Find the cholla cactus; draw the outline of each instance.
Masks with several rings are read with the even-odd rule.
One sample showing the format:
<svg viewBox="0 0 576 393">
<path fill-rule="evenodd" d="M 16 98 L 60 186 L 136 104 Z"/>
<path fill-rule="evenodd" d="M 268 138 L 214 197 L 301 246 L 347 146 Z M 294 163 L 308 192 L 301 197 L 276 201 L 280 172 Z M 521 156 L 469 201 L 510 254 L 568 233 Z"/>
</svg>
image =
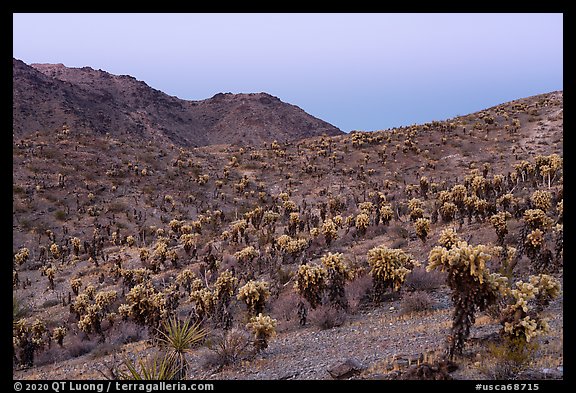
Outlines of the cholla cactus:
<svg viewBox="0 0 576 393">
<path fill-rule="evenodd" d="M 322 303 L 322 295 L 326 285 L 326 271 L 322 267 L 305 264 L 299 266 L 296 283 L 294 285 L 294 289 L 305 299 L 309 302 L 313 310 Z"/>
<path fill-rule="evenodd" d="M 369 215 L 363 212 L 356 216 L 355 223 L 355 227 L 357 228 L 358 232 L 360 235 L 364 235 L 369 225 Z"/>
<path fill-rule="evenodd" d="M 343 256 L 340 252 L 335 254 L 329 253 L 321 257 L 321 261 L 326 271 L 327 283 L 326 287 L 328 294 L 328 300 L 334 305 L 346 310 L 348 307 L 345 291 L 345 283 L 353 278 L 353 272 L 343 263 Z"/>
<path fill-rule="evenodd" d="M 126 241 L 127 245 L 132 248 L 135 244 L 135 240 L 134 236 L 130 235 L 128 237 L 127 235 Z"/>
<path fill-rule="evenodd" d="M 78 237 L 74 237 L 71 239 L 71 243 L 73 248 L 73 252 L 75 256 L 78 256 L 80 251 L 81 241 Z"/>
<path fill-rule="evenodd" d="M 17 265 L 21 266 L 22 265 L 29 259 L 30 253 L 28 249 L 29 248 L 21 248 L 14 256 Z"/>
<path fill-rule="evenodd" d="M 238 300 L 241 300 L 245 302 L 248 308 L 249 314 L 253 316 L 260 314 L 264 311 L 265 301 L 269 297 L 270 293 L 269 288 L 269 284 L 264 281 L 257 281 L 249 280 L 244 286 L 240 288 L 237 296 Z"/>
<path fill-rule="evenodd" d="M 55 274 L 55 270 L 52 266 L 48 267 L 44 270 L 44 274 L 45 274 L 49 281 L 49 288 L 52 290 L 54 290 L 55 283 L 54 282 Z"/>
<path fill-rule="evenodd" d="M 457 211 L 457 207 L 454 203 L 447 201 L 441 205 L 439 211 L 443 221 L 445 222 L 449 222 L 453 220 Z"/>
<path fill-rule="evenodd" d="M 490 217 L 490 222 L 493 226 L 495 228 L 498 239 L 498 243 L 501 245 L 504 245 L 504 240 L 507 233 L 508 235 L 508 230 L 506 220 L 511 219 L 512 215 L 504 210 L 503 212 L 499 212 L 495 214 Z"/>
<path fill-rule="evenodd" d="M 392 220 L 393 216 L 394 213 L 391 205 L 387 203 L 382 203 L 380 209 L 379 208 L 380 218 L 385 226 L 386 225 Z"/>
<path fill-rule="evenodd" d="M 13 346 L 20 348 L 18 359 L 19 363 L 27 367 L 33 366 L 35 353 L 42 349 L 46 344 L 48 340 L 46 336 L 47 330 L 45 324 L 41 320 L 37 319 L 32 323 L 30 325 L 25 319 L 21 319 L 13 323 Z"/>
<path fill-rule="evenodd" d="M 56 243 L 52 243 L 50 247 L 50 251 L 54 259 L 56 259 L 56 260 L 61 258 L 61 254 L 59 246 Z"/>
<path fill-rule="evenodd" d="M 524 220 L 528 225 L 530 229 L 543 229 L 548 228 L 552 225 L 552 221 L 546 214 L 543 210 L 539 209 L 529 209 L 524 212 Z"/>
<path fill-rule="evenodd" d="M 419 237 L 424 244 L 430 230 L 430 220 L 426 218 L 418 218 L 414 224 L 415 232 L 416 230 L 416 235 Z"/>
<path fill-rule="evenodd" d="M 276 323 L 277 321 L 269 316 L 264 316 L 261 312 L 258 316 L 252 317 L 250 321 L 246 326 L 247 328 L 251 330 L 254 335 L 254 347 L 258 352 L 262 351 L 268 347 L 268 343 L 270 339 L 276 335 Z"/>
<path fill-rule="evenodd" d="M 216 299 L 213 292 L 206 288 L 200 288 L 202 289 L 193 290 L 190 295 L 190 299 L 194 304 L 195 308 L 195 312 L 199 320 L 205 319 L 210 316 L 214 313 L 216 303 Z"/>
<path fill-rule="evenodd" d="M 466 340 L 469 335 L 470 327 L 474 324 L 476 308 L 483 310 L 498 300 L 498 294 L 506 290 L 507 278 L 495 273 L 491 273 L 485 264 L 491 257 L 485 245 L 471 246 L 461 240 L 449 249 L 439 246 L 433 248 L 429 255 L 429 263 L 426 270 L 430 271 L 436 269 L 447 272 L 447 283 L 452 290 L 452 298 L 455 308 L 453 316 L 452 332 L 448 350 L 450 357 L 462 352 Z"/>
<path fill-rule="evenodd" d="M 550 209 L 552 196 L 549 192 L 541 190 L 535 190 L 531 196 L 531 201 L 534 208 L 541 209 L 544 213 Z"/>
<path fill-rule="evenodd" d="M 548 326 L 547 321 L 539 316 L 544 306 L 548 305 L 549 301 L 557 297 L 560 293 L 560 282 L 554 277 L 545 274 L 541 274 L 537 276 L 530 276 L 527 283 L 522 281 L 516 282 L 516 288 L 509 291 L 514 303 L 511 304 L 503 311 L 501 321 L 503 328 L 501 332 L 505 337 L 517 337 L 523 342 L 528 343 L 534 338 L 548 331 Z"/>
<path fill-rule="evenodd" d="M 323 224 L 321 228 L 321 231 L 325 238 L 326 242 L 326 243 L 329 247 L 332 242 L 332 241 L 338 237 L 337 229 L 335 224 L 331 219 L 327 219 Z"/>
<path fill-rule="evenodd" d="M 184 269 L 177 275 L 176 279 L 176 283 L 184 288 L 185 291 L 190 295 L 192 288 L 192 283 L 196 278 L 196 276 L 192 270 L 188 269 Z"/>
<path fill-rule="evenodd" d="M 214 294 L 217 299 L 228 299 L 232 297 L 234 293 L 236 287 L 238 283 L 238 279 L 228 270 L 223 271 L 225 272 L 220 273 L 214 285 Z"/>
<path fill-rule="evenodd" d="M 260 255 L 259 251 L 257 250 L 252 246 L 248 246 L 234 254 L 235 258 L 240 262 L 244 264 L 251 264 L 251 263 L 254 259 Z"/>
<path fill-rule="evenodd" d="M 424 212 L 422 208 L 422 203 L 419 199 L 415 198 L 413 198 L 409 200 L 408 205 L 409 213 L 409 217 L 411 221 L 415 221 L 419 218 L 422 218 Z"/>
<path fill-rule="evenodd" d="M 56 341 L 61 348 L 63 345 L 63 341 L 66 335 L 67 331 L 66 327 L 62 326 L 57 326 L 59 327 L 54 328 L 52 332 L 52 339 Z"/>
<path fill-rule="evenodd" d="M 148 280 L 133 287 L 126 296 L 126 306 L 118 309 L 119 314 L 126 318 L 129 317 L 134 320 L 137 324 L 148 327 L 152 329 L 156 329 L 162 320 L 169 316 L 170 311 L 166 306 L 166 300 L 162 293 L 156 290 Z"/>
<path fill-rule="evenodd" d="M 388 288 L 392 288 L 394 291 L 398 291 L 405 280 L 408 273 L 415 267 L 421 264 L 410 255 L 399 249 L 391 249 L 383 245 L 377 247 L 373 248 L 368 251 L 368 262 L 371 269 L 370 274 L 373 280 L 374 295 L 376 300 L 380 300 Z"/>
<path fill-rule="evenodd" d="M 75 279 L 71 279 L 70 282 L 71 288 L 74 294 L 77 296 L 79 295 L 79 289 L 80 289 L 82 285 L 82 281 L 81 278 L 77 278 Z"/>
</svg>

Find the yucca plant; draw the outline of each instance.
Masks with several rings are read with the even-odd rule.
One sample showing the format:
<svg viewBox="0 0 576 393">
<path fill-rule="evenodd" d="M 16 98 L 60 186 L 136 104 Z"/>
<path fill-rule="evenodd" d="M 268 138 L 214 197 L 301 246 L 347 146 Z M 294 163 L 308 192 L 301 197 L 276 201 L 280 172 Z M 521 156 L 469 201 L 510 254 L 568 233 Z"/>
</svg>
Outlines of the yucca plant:
<svg viewBox="0 0 576 393">
<path fill-rule="evenodd" d="M 160 335 L 159 340 L 160 344 L 168 349 L 167 355 L 172 363 L 175 373 L 172 379 L 181 380 L 185 378 L 188 368 L 188 364 L 185 356 L 192 348 L 203 340 L 207 333 L 205 329 L 201 327 L 199 323 L 191 323 L 190 318 L 183 321 L 174 317 L 163 323 L 162 329 L 157 330 Z"/>
<path fill-rule="evenodd" d="M 126 359 L 123 363 L 127 370 L 118 370 L 116 373 L 116 377 L 120 380 L 174 380 L 174 378 L 178 373 L 178 371 L 174 364 L 174 360 L 167 354 L 162 357 L 156 355 L 150 359 L 146 360 L 140 359 L 136 362 Z"/>
</svg>

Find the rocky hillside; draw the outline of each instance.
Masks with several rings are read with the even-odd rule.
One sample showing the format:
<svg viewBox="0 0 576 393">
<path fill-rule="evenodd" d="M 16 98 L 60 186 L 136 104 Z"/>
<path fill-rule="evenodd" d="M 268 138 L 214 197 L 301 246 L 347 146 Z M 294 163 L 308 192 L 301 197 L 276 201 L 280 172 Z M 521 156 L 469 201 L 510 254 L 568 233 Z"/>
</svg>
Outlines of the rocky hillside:
<svg viewBox="0 0 576 393">
<path fill-rule="evenodd" d="M 213 145 L 196 148 L 177 146 L 168 138 L 144 141 L 119 134 L 105 135 L 72 127 L 23 135 L 13 139 L 13 378 L 18 379 L 98 379 L 127 372 L 127 363 L 141 369 L 166 356 L 166 349 L 158 344 L 158 329 L 166 330 L 169 317 L 198 320 L 209 334 L 183 356 L 188 365 L 186 379 L 408 379 L 412 378 L 475 379 L 543 379 L 563 378 L 563 91 L 520 99 L 457 118 L 373 132 L 358 132 L 257 146 Z M 75 84 L 53 80 L 29 66 L 26 70 L 48 96 L 68 97 L 70 103 L 88 94 Z M 487 308 L 473 307 L 474 316 L 455 310 L 455 275 L 437 268 L 441 259 L 453 263 L 471 303 L 485 298 Z M 464 342 L 450 364 L 442 356 L 457 336 Z M 196 105 L 233 105 L 233 95 L 221 95 Z M 454 328 L 454 316 L 467 315 L 469 336 Z M 253 95 L 251 105 L 281 105 L 268 96 Z M 394 281 L 377 274 L 387 268 Z"/>
<path fill-rule="evenodd" d="M 282 102 L 279 98 L 263 93 L 241 94 L 217 94 L 209 99 L 198 101 L 182 100 L 152 88 L 145 83 L 127 75 L 118 76 L 88 67 L 78 68 L 68 68 L 61 64 L 34 64 L 30 66 L 14 58 L 13 63 L 13 131 L 16 136 L 25 136 L 37 131 L 59 130 L 65 124 L 72 129 L 116 136 L 124 135 L 156 141 L 164 140 L 180 146 L 193 147 L 224 143 L 259 146 L 277 140 L 283 142 L 315 136 L 343 134 L 339 129 L 308 114 L 296 106 Z"/>
</svg>

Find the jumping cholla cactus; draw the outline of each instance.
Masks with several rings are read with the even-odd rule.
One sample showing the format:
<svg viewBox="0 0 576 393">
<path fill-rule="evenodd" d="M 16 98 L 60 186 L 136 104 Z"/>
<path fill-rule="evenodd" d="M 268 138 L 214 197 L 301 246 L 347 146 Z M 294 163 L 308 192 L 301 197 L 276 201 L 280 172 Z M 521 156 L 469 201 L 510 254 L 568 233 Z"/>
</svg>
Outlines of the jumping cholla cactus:
<svg viewBox="0 0 576 393">
<path fill-rule="evenodd" d="M 353 279 L 353 272 L 343 263 L 343 254 L 339 253 L 334 254 L 328 253 L 321 258 L 321 261 L 326 271 L 328 299 L 330 303 L 345 310 L 348 309 L 348 304 L 345 292 L 345 282 Z"/>
<path fill-rule="evenodd" d="M 358 232 L 361 236 L 365 234 L 369 224 L 369 215 L 363 212 L 357 215 L 355 221 L 355 227 L 357 228 Z"/>
<path fill-rule="evenodd" d="M 504 245 L 505 236 L 508 234 L 508 230 L 506 221 L 512 217 L 511 213 L 504 211 L 495 214 L 490 217 L 490 222 L 493 226 L 495 228 L 498 239 L 498 244 Z"/>
<path fill-rule="evenodd" d="M 449 222 L 453 220 L 455 216 L 457 211 L 457 207 L 454 203 L 447 201 L 441 205 L 439 211 L 443 221 L 445 222 Z"/>
<path fill-rule="evenodd" d="M 304 264 L 299 266 L 296 283 L 294 284 L 294 288 L 298 294 L 308 301 L 313 310 L 322 303 L 322 295 L 324 291 L 326 283 L 326 271 L 321 267 L 312 265 Z"/>
<path fill-rule="evenodd" d="M 15 262 L 16 260 L 17 265 L 21 266 L 22 265 L 29 259 L 30 253 L 28 249 L 29 248 L 21 248 L 14 256 Z"/>
<path fill-rule="evenodd" d="M 206 288 L 203 287 L 192 291 L 190 295 L 190 301 L 194 303 L 194 307 L 196 315 L 200 321 L 211 316 L 214 312 L 216 304 L 216 299 L 213 292 Z"/>
<path fill-rule="evenodd" d="M 129 247 L 133 247 L 135 244 L 135 240 L 134 236 L 130 235 L 126 237 L 126 243 L 127 243 Z"/>
<path fill-rule="evenodd" d="M 249 280 L 244 286 L 240 288 L 237 296 L 238 300 L 241 300 L 245 302 L 248 308 L 249 314 L 253 316 L 260 314 L 264 311 L 265 301 L 270 296 L 269 288 L 269 284 L 264 281 L 257 281 Z"/>
<path fill-rule="evenodd" d="M 416 234 L 419 237 L 424 244 L 430 230 L 430 220 L 426 218 L 419 218 L 415 221 L 414 225 L 416 233 Z"/>
<path fill-rule="evenodd" d="M 75 256 L 78 256 L 80 251 L 81 241 L 78 237 L 73 237 L 71 240 L 72 245 L 73 249 L 73 252 Z"/>
<path fill-rule="evenodd" d="M 546 214 L 543 210 L 539 209 L 529 209 L 524 212 L 524 217 L 523 215 L 525 221 L 528 225 L 530 229 L 544 229 L 549 227 L 552 225 L 552 221 Z"/>
<path fill-rule="evenodd" d="M 415 221 L 419 218 L 423 217 L 424 212 L 422 208 L 422 203 L 419 199 L 415 198 L 413 198 L 408 201 L 409 217 L 411 221 Z"/>
<path fill-rule="evenodd" d="M 66 327 L 62 326 L 57 326 L 59 327 L 54 328 L 52 332 L 52 339 L 56 341 L 61 348 L 63 345 L 63 341 L 66 335 L 67 331 Z"/>
<path fill-rule="evenodd" d="M 541 210 L 545 212 L 549 210 L 551 206 L 551 201 L 552 197 L 550 193 L 546 191 L 540 190 L 535 190 L 531 196 L 531 202 L 534 207 Z"/>
<path fill-rule="evenodd" d="M 452 332 L 448 344 L 448 353 L 451 358 L 456 354 L 461 354 L 466 340 L 469 335 L 470 328 L 475 322 L 475 312 L 478 307 L 482 311 L 497 301 L 499 293 L 503 293 L 506 288 L 507 278 L 495 273 L 491 273 L 485 264 L 491 257 L 484 245 L 472 246 L 463 241 L 453 244 L 450 249 L 440 246 L 434 247 L 429 254 L 429 263 L 425 270 L 430 271 L 436 269 L 447 272 L 447 283 L 452 290 L 452 298 L 455 308 L 453 316 Z"/>
<path fill-rule="evenodd" d="M 392 288 L 394 291 L 398 291 L 405 280 L 408 273 L 415 267 L 420 266 L 420 263 L 414 259 L 411 255 L 406 253 L 400 249 L 391 249 L 383 245 L 373 248 L 368 251 L 368 262 L 371 269 L 370 274 L 373 279 L 373 284 L 375 300 L 380 300 L 388 288 Z"/>
<path fill-rule="evenodd" d="M 338 237 L 337 229 L 335 223 L 331 220 L 333 219 L 327 219 L 323 224 L 321 228 L 321 231 L 325 238 L 326 242 L 326 243 L 329 247 L 331 243 L 332 243 L 332 241 Z"/>
<path fill-rule="evenodd" d="M 50 247 L 50 251 L 54 259 L 56 259 L 56 260 L 61 258 L 61 254 L 59 246 L 56 243 L 52 243 Z"/>
<path fill-rule="evenodd" d="M 561 286 L 559 281 L 553 277 L 545 274 L 541 274 L 537 276 L 530 276 L 527 283 L 522 281 L 516 282 L 516 289 L 509 290 L 514 302 L 503 311 L 501 321 L 503 328 L 501 332 L 505 337 L 511 338 L 515 337 L 520 339 L 523 342 L 527 343 L 539 335 L 548 332 L 548 325 L 546 319 L 540 317 L 539 315 L 544 306 L 548 305 L 549 301 L 557 297 L 560 293 Z"/>
<path fill-rule="evenodd" d="M 248 246 L 234 254 L 235 258 L 240 262 L 244 264 L 250 264 L 254 259 L 260 255 L 259 251 L 257 250 L 252 246 Z"/>
<path fill-rule="evenodd" d="M 71 288 L 74 294 L 77 296 L 79 295 L 79 289 L 80 289 L 82 285 L 82 281 L 81 278 L 77 278 L 75 279 L 71 279 L 70 282 Z"/>
<path fill-rule="evenodd" d="M 386 225 L 392 220 L 393 216 L 394 213 L 391 205 L 387 203 L 382 203 L 379 211 L 380 213 L 380 218 L 384 224 L 385 225 Z"/>
<path fill-rule="evenodd" d="M 261 312 L 258 316 L 252 317 L 250 321 L 246 326 L 254 335 L 254 346 L 257 351 L 260 352 L 264 350 L 268 347 L 268 343 L 270 339 L 276 335 L 276 323 L 277 321 L 269 316 L 264 316 Z"/>
<path fill-rule="evenodd" d="M 178 274 L 176 278 L 176 282 L 178 285 L 183 287 L 186 292 L 187 292 L 189 296 L 192 290 L 192 284 L 196 277 L 195 273 L 192 270 L 188 269 L 184 269 Z"/>
<path fill-rule="evenodd" d="M 109 308 L 117 299 L 117 293 L 113 290 L 110 291 L 100 292 L 95 295 L 93 304 L 85 304 L 86 302 L 82 299 L 82 306 L 75 308 L 80 315 L 80 319 L 78 322 L 78 328 L 82 331 L 88 334 L 93 332 L 93 331 L 101 336 L 102 341 L 104 341 L 104 334 L 102 330 L 101 323 L 105 319 L 112 323 L 115 313 Z"/>
<path fill-rule="evenodd" d="M 173 311 L 170 308 L 164 293 L 157 291 L 149 281 L 134 286 L 126 296 L 126 303 L 118 308 L 118 312 L 124 319 L 131 318 L 138 324 L 143 326 L 147 326 L 152 330 L 156 329 L 162 321 L 169 317 Z"/>
<path fill-rule="evenodd" d="M 35 353 L 42 349 L 46 344 L 48 340 L 46 336 L 47 330 L 45 324 L 41 320 L 37 319 L 32 323 L 30 325 L 25 319 L 21 319 L 13 323 L 13 346 L 20 348 L 18 359 L 19 363 L 27 367 L 33 366 Z"/>
</svg>

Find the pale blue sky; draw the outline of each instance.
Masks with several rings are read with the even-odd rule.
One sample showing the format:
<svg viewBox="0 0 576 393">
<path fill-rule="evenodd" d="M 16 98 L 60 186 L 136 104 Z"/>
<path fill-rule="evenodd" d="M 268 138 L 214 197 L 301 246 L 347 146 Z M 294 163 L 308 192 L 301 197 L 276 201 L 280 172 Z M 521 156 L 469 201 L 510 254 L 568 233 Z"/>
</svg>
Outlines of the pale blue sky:
<svg viewBox="0 0 576 393">
<path fill-rule="evenodd" d="M 13 14 L 13 56 L 27 63 L 61 63 L 70 67 L 88 66 L 115 74 L 129 74 L 157 89 L 179 98 L 196 100 L 208 98 L 219 92 L 247 93 L 267 92 L 347 131 L 354 130 L 374 130 L 444 119 L 465 114 L 518 98 L 563 89 L 563 14 L 365 14 L 359 13 L 267 14 Z"/>
</svg>

